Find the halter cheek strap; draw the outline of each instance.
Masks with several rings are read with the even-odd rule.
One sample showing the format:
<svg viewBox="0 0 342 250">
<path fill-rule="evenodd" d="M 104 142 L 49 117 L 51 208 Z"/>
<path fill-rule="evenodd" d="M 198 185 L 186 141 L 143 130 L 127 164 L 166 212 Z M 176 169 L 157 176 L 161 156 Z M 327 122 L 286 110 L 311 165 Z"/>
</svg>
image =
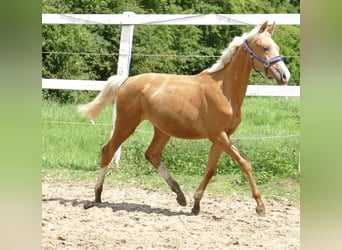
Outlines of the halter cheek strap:
<svg viewBox="0 0 342 250">
<path fill-rule="evenodd" d="M 244 47 L 249 55 L 250 55 L 251 64 L 253 69 L 257 72 L 260 72 L 254 68 L 254 59 L 255 59 L 264 64 L 264 73 L 267 79 L 272 79 L 267 76 L 267 74 L 269 66 L 280 61 L 284 61 L 283 60 L 281 56 L 276 56 L 268 60 L 266 60 L 256 55 L 255 54 L 248 45 L 247 41 L 246 39 L 243 43 Z"/>
</svg>

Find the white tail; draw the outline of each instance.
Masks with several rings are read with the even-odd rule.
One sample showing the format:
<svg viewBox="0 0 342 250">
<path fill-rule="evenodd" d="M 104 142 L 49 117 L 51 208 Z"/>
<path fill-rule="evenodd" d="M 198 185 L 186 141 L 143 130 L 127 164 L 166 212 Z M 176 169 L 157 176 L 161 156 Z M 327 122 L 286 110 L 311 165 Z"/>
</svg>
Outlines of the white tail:
<svg viewBox="0 0 342 250">
<path fill-rule="evenodd" d="M 119 90 L 120 87 L 127 78 L 127 77 L 116 75 L 109 77 L 105 86 L 95 99 L 87 104 L 82 105 L 78 105 L 78 111 L 82 113 L 82 115 L 90 117 L 92 119 L 96 119 L 106 105 L 113 101 L 116 102 L 116 98 L 118 94 Z"/>
</svg>

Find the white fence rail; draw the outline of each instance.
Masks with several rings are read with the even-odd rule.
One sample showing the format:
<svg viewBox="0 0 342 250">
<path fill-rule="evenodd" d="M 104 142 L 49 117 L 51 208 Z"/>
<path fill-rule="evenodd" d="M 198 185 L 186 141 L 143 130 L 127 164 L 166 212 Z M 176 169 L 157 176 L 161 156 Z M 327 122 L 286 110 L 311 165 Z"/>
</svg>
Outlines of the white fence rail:
<svg viewBox="0 0 342 250">
<path fill-rule="evenodd" d="M 92 90 L 101 91 L 107 81 L 80 80 L 51 79 L 42 79 L 42 87 L 45 89 L 54 89 L 77 90 Z M 246 96 L 271 96 L 299 97 L 300 95 L 300 86 L 288 86 L 266 85 L 248 85 Z"/>
<path fill-rule="evenodd" d="M 300 14 L 136 14 L 132 12 L 125 12 L 122 14 L 42 14 L 42 24 L 97 24 L 120 25 L 253 25 L 260 24 L 267 20 L 271 23 L 276 22 L 276 24 L 287 25 L 300 25 Z"/>
</svg>

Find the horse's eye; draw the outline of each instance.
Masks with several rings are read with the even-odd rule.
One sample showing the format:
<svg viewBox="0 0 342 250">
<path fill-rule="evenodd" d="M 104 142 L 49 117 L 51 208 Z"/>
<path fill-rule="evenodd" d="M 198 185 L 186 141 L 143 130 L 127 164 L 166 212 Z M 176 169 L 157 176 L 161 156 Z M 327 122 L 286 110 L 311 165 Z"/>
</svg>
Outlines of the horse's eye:
<svg viewBox="0 0 342 250">
<path fill-rule="evenodd" d="M 263 48 L 264 52 L 265 52 L 269 51 L 269 47 L 268 46 L 264 46 Z"/>
</svg>

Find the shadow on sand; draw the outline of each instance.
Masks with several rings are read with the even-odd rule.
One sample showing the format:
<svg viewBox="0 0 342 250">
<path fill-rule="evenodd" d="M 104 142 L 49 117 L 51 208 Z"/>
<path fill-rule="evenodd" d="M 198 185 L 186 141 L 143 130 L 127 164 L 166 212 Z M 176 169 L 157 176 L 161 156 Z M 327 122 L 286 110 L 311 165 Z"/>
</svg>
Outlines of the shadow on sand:
<svg viewBox="0 0 342 250">
<path fill-rule="evenodd" d="M 132 212 L 142 212 L 148 214 L 154 213 L 157 214 L 161 214 L 167 216 L 178 216 L 180 215 L 193 216 L 194 214 L 190 212 L 187 213 L 182 211 L 171 211 L 170 209 L 160 208 L 155 208 L 145 204 L 129 203 L 125 202 L 117 203 L 104 202 L 100 203 L 96 203 L 92 201 L 74 199 L 54 198 L 43 199 L 42 202 L 57 201 L 61 204 L 71 204 L 73 207 L 83 205 L 83 208 L 86 209 L 93 207 L 102 208 L 111 208 L 113 212 L 121 211 Z"/>
</svg>

